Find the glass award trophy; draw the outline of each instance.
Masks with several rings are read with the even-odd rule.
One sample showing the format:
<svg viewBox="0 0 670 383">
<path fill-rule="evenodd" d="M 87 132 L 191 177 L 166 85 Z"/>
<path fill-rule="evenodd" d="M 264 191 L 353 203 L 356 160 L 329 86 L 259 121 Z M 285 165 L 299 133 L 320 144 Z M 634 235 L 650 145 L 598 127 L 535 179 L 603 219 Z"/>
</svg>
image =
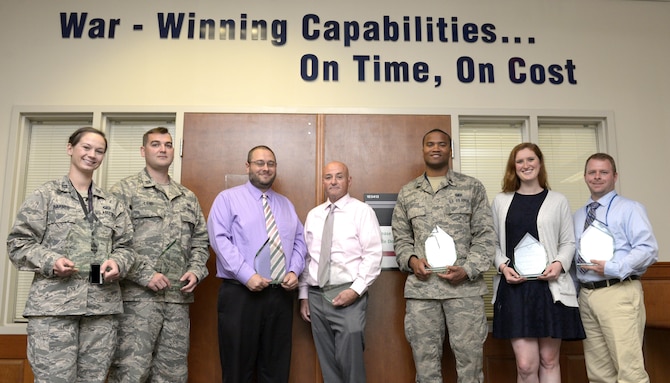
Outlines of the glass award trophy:
<svg viewBox="0 0 670 383">
<path fill-rule="evenodd" d="M 457 256 L 453 238 L 438 226 L 436 226 L 428 237 L 425 242 L 425 248 L 426 260 L 430 266 L 429 271 L 440 272 L 446 271 L 448 266 L 452 266 L 456 262 Z"/>
<path fill-rule="evenodd" d="M 186 271 L 186 267 L 187 263 L 183 254 L 181 245 L 178 243 L 177 238 L 168 244 L 162 251 L 155 269 L 169 279 L 170 283 L 170 287 L 167 291 L 179 293 L 184 284 L 180 280 Z"/>
<path fill-rule="evenodd" d="M 333 303 L 333 301 L 339 294 L 341 292 L 351 287 L 352 283 L 343 283 L 345 284 L 331 285 L 327 285 L 322 288 L 322 292 L 324 297 L 331 303 Z"/>
<path fill-rule="evenodd" d="M 257 251 L 254 258 L 254 269 L 256 273 L 267 279 L 271 279 L 271 269 L 270 262 L 271 256 L 270 239 L 269 236 Z M 274 284 L 281 284 L 282 280 L 273 280 L 269 283 Z"/>
<path fill-rule="evenodd" d="M 597 260 L 608 261 L 613 258 L 614 248 L 614 238 L 608 229 L 606 225 L 599 221 L 595 220 L 582 234 L 579 244 L 578 251 L 578 259 L 577 266 L 584 266 L 595 265 L 589 261 L 591 260 Z"/>
<path fill-rule="evenodd" d="M 526 233 L 519 243 L 516 246 L 514 250 L 514 268 L 521 277 L 528 279 L 534 279 L 540 276 L 544 271 L 548 263 L 548 259 L 546 251 L 541 243 L 530 234 Z"/>
<path fill-rule="evenodd" d="M 88 220 L 80 219 L 71 227 L 66 238 L 66 257 L 74 263 L 74 267 L 81 276 L 88 276 L 91 271 L 91 265 L 98 265 L 98 275 L 100 272 L 99 268 L 100 262 L 95 258 L 98 251 L 98 243 L 95 237 L 94 226 Z"/>
</svg>

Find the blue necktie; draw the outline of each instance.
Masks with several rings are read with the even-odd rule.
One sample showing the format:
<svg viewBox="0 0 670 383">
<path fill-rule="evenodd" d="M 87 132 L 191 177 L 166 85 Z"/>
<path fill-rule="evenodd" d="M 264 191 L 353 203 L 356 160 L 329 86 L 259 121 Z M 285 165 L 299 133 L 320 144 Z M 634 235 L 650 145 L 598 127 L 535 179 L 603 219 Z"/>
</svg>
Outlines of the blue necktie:
<svg viewBox="0 0 670 383">
<path fill-rule="evenodd" d="M 596 212 L 597 208 L 601 205 L 597 202 L 592 202 L 592 203 L 588 205 L 588 209 L 586 218 L 583 230 L 586 230 L 595 220 L 596 216 Z"/>
</svg>

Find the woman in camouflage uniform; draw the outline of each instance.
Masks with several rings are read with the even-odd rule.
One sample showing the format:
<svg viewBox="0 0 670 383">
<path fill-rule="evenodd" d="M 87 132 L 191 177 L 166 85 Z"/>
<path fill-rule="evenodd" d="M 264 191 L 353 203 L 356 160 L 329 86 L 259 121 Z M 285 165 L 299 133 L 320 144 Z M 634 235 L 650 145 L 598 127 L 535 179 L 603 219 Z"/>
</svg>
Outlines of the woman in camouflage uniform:
<svg viewBox="0 0 670 383">
<path fill-rule="evenodd" d="M 131 249 L 132 227 L 130 219 L 123 205 L 92 182 L 93 173 L 101 164 L 107 148 L 107 142 L 103 133 L 93 128 L 79 128 L 69 138 L 66 151 L 71 158 L 69 173 L 63 178 L 45 183 L 32 193 L 21 206 L 7 241 L 9 257 L 18 270 L 35 272 L 23 316 L 28 318 L 28 358 L 37 382 L 104 382 L 116 344 L 117 314 L 122 313 L 122 300 L 118 279 L 124 276 L 134 260 L 134 254 Z"/>
</svg>

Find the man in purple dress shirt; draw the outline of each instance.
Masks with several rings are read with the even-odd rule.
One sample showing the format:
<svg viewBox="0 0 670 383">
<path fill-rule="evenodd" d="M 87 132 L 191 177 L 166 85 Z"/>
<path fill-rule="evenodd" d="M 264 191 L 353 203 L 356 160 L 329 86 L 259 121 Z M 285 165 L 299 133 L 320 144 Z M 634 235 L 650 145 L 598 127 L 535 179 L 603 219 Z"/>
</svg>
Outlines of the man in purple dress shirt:
<svg viewBox="0 0 670 383">
<path fill-rule="evenodd" d="M 258 383 L 288 382 L 290 365 L 294 292 L 298 285 L 298 276 L 302 273 L 305 263 L 306 248 L 303 236 L 303 226 L 298 218 L 293 205 L 287 198 L 270 189 L 276 176 L 277 162 L 273 151 L 268 146 L 256 146 L 249 151 L 246 166 L 249 180 L 246 184 L 222 191 L 215 199 L 208 218 L 208 228 L 211 245 L 216 254 L 217 277 L 222 279 L 217 302 L 220 358 L 224 382 L 248 382 L 255 376 Z M 270 241 L 266 224 L 266 215 L 264 211 L 264 198 L 266 198 L 273 218 L 278 229 L 280 242 Z M 282 273 L 278 276 L 272 276 L 270 262 L 274 246 L 284 253 Z"/>
</svg>

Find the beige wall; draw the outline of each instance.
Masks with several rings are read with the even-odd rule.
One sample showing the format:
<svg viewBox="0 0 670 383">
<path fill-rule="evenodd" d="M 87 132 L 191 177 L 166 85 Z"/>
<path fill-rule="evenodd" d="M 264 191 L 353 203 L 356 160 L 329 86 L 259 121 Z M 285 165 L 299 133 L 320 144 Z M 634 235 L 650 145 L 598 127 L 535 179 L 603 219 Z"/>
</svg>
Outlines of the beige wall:
<svg viewBox="0 0 670 383">
<path fill-rule="evenodd" d="M 210 0 L 82 1 L 13 0 L 0 2 L 0 179 L 5 180 L 0 201 L 0 238 L 5 238 L 12 219 L 12 187 L 15 177 L 18 111 L 30 110 L 103 112 L 128 111 L 149 112 L 160 111 L 175 112 L 179 118 L 185 112 L 281 112 L 360 113 L 573 115 L 606 114 L 612 116 L 621 193 L 646 204 L 661 246 L 660 260 L 670 262 L 670 253 L 663 251 L 669 244 L 670 207 L 663 192 L 669 189 L 666 166 L 670 159 L 668 131 L 670 127 L 670 41 L 670 3 L 642 1 L 577 1 L 507 0 L 457 1 L 429 0 L 418 3 L 396 0 L 314 2 L 307 0 L 274 1 Z M 400 22 L 403 16 L 445 17 L 449 23 L 455 15 L 459 23 L 494 24 L 499 41 L 492 44 L 457 42 L 355 42 L 344 48 L 342 41 L 306 41 L 301 35 L 302 16 L 308 13 L 318 14 L 322 21 L 382 21 L 384 14 Z M 287 19 L 287 44 L 276 48 L 268 41 L 160 39 L 156 29 L 156 12 L 196 12 L 196 18 L 239 19 L 242 12 L 250 19 Z M 428 62 L 431 75 L 442 75 L 442 86 L 435 88 L 433 83 L 358 82 L 353 55 L 380 55 L 384 61 Z M 564 64 L 568 58 L 574 61 L 577 84 L 512 84 L 507 77 L 507 59 L 521 56 L 530 64 Z M 89 18 L 121 19 L 114 39 L 61 39 L 59 12 L 89 12 Z M 299 75 L 300 58 L 309 53 L 341 64 L 338 82 L 304 82 Z M 494 65 L 496 78 L 493 84 L 461 83 L 456 79 L 455 61 L 463 55 Z M 4 246 L 0 248 L 0 310 L 5 310 L 9 264 Z M 536 44 L 501 44 L 501 36 L 535 37 Z M 0 333 L 16 331 L 10 326 L 0 324 Z M 132 24 L 144 24 L 144 32 L 132 31 Z"/>
</svg>

